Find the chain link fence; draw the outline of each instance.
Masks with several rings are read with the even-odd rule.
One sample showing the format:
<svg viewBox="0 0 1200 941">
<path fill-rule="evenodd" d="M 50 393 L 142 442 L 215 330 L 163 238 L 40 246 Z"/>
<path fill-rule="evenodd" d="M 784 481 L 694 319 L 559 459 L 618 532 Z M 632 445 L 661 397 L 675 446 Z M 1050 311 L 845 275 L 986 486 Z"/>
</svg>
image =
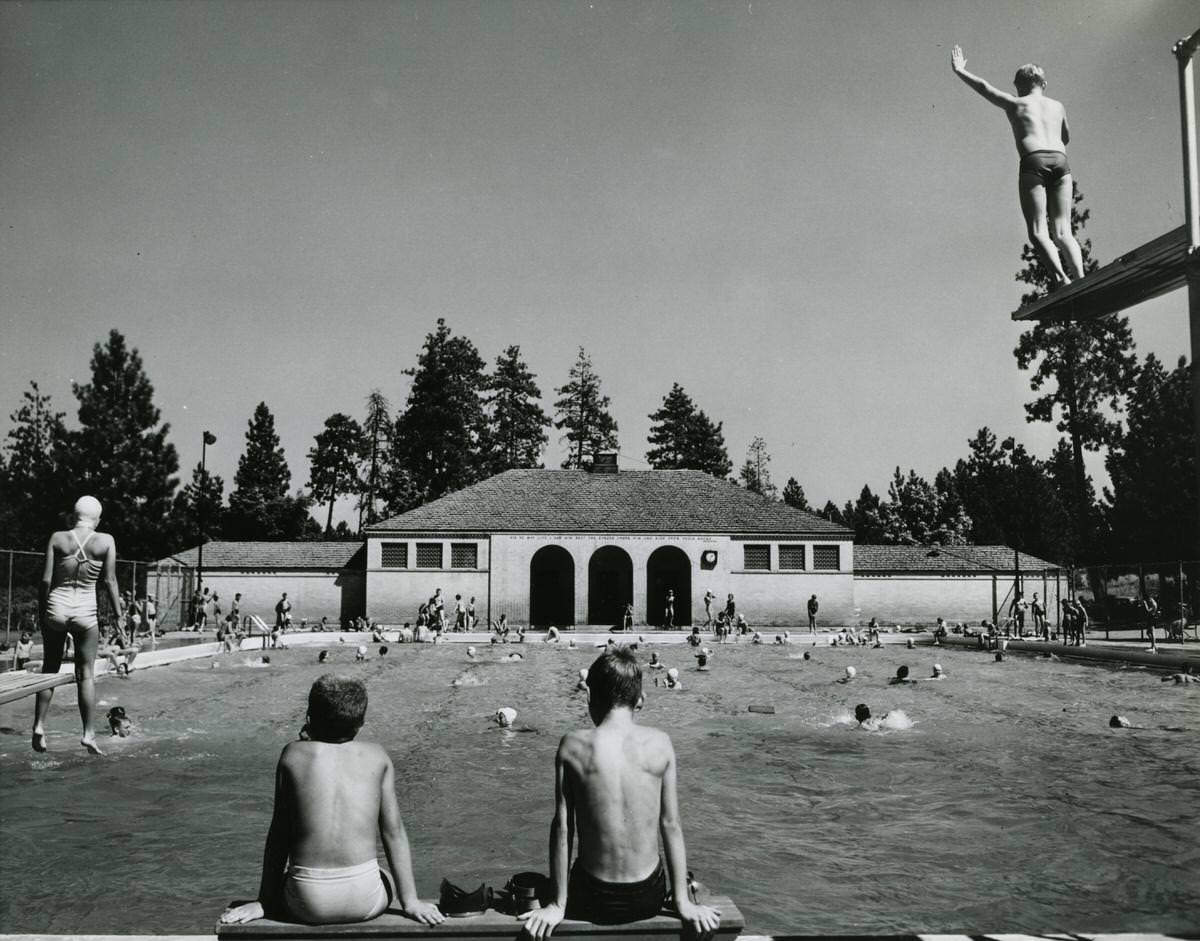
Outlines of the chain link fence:
<svg viewBox="0 0 1200 941">
<path fill-rule="evenodd" d="M 1088 614 L 1092 633 L 1103 630 L 1107 639 L 1127 639 L 1148 638 L 1147 632 L 1152 621 L 1159 637 L 1195 640 L 1200 632 L 1200 560 L 1177 560 L 1165 562 L 1140 562 L 1083 567 L 1070 572 L 1071 592 L 1083 605 Z M 1153 600 L 1156 612 L 1147 611 L 1148 600 Z"/>
</svg>

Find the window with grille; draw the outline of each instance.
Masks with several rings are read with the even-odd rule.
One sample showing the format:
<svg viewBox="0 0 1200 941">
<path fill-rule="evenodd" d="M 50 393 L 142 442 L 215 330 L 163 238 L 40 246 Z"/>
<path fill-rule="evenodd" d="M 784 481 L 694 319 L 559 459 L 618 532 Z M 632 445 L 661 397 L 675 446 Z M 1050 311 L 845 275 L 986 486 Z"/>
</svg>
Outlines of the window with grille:
<svg viewBox="0 0 1200 941">
<path fill-rule="evenodd" d="M 770 570 L 770 546 L 761 544 L 745 544 L 743 548 L 744 558 L 743 567 L 747 570 Z"/>
<path fill-rule="evenodd" d="M 461 569 L 472 569 L 477 568 L 478 545 L 474 543 L 452 543 L 451 548 L 451 567 Z"/>
<path fill-rule="evenodd" d="M 801 570 L 805 569 L 805 545 L 787 545 L 779 545 L 779 569 Z"/>
<path fill-rule="evenodd" d="M 408 544 L 403 542 L 384 542 L 381 546 L 381 566 L 387 568 L 406 568 L 408 564 Z"/>
<path fill-rule="evenodd" d="M 442 568 L 443 547 L 441 543 L 416 543 L 416 564 L 418 568 Z"/>
<path fill-rule="evenodd" d="M 840 570 L 840 545 L 815 545 L 813 549 L 813 568 L 817 570 Z"/>
</svg>

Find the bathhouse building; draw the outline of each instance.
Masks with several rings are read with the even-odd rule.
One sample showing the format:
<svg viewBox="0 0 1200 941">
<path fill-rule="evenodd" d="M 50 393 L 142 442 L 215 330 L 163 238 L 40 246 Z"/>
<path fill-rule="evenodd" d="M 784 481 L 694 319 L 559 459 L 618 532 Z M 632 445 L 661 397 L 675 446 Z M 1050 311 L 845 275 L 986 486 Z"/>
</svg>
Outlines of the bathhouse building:
<svg viewBox="0 0 1200 941">
<path fill-rule="evenodd" d="M 614 456 L 601 456 L 591 470 L 521 469 L 508 471 L 370 527 L 366 534 L 366 590 L 369 615 L 389 624 L 414 620 L 419 605 L 441 588 L 451 617 L 456 594 L 473 601 L 481 625 L 504 614 L 510 623 L 565 626 L 620 625 L 626 605 L 632 603 L 635 626 L 663 626 L 668 590 L 674 593 L 674 626 L 700 625 L 705 621 L 705 593 L 712 592 L 714 617 L 732 593 L 738 611 L 753 627 L 804 623 L 807 599 L 818 596 L 822 620 L 846 621 L 854 609 L 853 532 L 697 470 L 619 470 Z"/>
</svg>

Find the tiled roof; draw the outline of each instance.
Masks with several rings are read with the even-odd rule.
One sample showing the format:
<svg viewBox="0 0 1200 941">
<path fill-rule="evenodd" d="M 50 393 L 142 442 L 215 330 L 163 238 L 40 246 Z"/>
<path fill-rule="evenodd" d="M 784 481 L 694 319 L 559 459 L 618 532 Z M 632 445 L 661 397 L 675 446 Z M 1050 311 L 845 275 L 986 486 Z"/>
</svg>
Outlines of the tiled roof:
<svg viewBox="0 0 1200 941">
<path fill-rule="evenodd" d="M 942 547 L 854 545 L 854 570 L 857 575 L 880 573 L 961 573 L 1014 572 L 1014 549 L 1004 546 L 952 546 Z M 1022 571 L 1036 571 L 1059 568 L 1054 564 L 1021 552 L 1020 563 Z"/>
<path fill-rule="evenodd" d="M 779 533 L 852 539 L 852 531 L 812 514 L 800 511 L 699 471 L 683 470 L 621 471 L 615 474 L 598 474 L 577 470 L 521 469 L 508 471 L 372 526 L 370 532 L 643 532 L 749 534 Z"/>
<path fill-rule="evenodd" d="M 365 568 L 365 542 L 359 541 L 320 542 L 315 541 L 293 542 L 269 542 L 261 541 L 231 542 L 216 541 L 205 543 L 203 561 L 205 569 L 253 570 L 294 569 L 335 570 L 350 568 Z M 198 550 L 194 547 L 159 561 L 196 567 L 198 560 Z"/>
</svg>

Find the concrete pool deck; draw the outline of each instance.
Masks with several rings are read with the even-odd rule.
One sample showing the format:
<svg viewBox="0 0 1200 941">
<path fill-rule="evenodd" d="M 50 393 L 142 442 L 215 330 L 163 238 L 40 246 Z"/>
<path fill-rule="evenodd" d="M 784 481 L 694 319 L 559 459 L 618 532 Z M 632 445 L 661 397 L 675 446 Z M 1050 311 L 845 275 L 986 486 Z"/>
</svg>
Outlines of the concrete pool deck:
<svg viewBox="0 0 1200 941">
<path fill-rule="evenodd" d="M 910 934 L 898 933 L 873 935 L 860 933 L 834 934 L 760 935 L 739 934 L 734 941 L 848 941 L 852 938 L 864 941 L 986 941 L 1089 941 L 1172 941 L 1176 939 L 1200 939 L 1199 931 L 1173 934 L 1130 932 L 1120 933 L 1058 932 L 1038 934 L 1022 933 L 932 933 Z M 216 933 L 206 934 L 162 934 L 158 935 L 136 934 L 109 935 L 93 934 L 0 934 L 0 941 L 215 941 Z M 460 920 L 422 931 L 448 938 L 463 937 L 452 929 L 462 925 Z M 621 938 L 620 930 L 609 929 L 605 935 L 610 938 Z M 363 937 L 366 935 L 343 935 L 342 937 Z"/>
</svg>

